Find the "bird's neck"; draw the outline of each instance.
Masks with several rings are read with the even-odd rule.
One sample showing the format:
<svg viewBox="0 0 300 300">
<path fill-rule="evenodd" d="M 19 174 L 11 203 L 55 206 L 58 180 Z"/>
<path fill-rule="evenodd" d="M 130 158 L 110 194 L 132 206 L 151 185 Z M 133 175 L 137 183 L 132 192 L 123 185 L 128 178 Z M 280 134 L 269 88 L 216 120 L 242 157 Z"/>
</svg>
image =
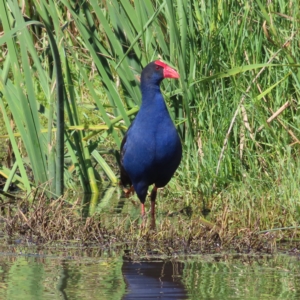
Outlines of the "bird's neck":
<svg viewBox="0 0 300 300">
<path fill-rule="evenodd" d="M 165 107 L 165 103 L 163 97 L 161 93 L 160 88 L 158 85 L 146 85 L 148 86 L 143 86 L 141 87 L 142 95 L 142 107 L 156 106 Z"/>
</svg>

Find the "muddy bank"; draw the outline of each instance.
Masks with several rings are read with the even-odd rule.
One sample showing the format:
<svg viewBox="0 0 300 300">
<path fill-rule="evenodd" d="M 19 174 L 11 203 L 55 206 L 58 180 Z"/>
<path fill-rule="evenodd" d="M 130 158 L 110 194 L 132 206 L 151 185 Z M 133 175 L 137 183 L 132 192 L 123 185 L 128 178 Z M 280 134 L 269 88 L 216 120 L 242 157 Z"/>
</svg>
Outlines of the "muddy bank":
<svg viewBox="0 0 300 300">
<path fill-rule="evenodd" d="M 155 221 L 149 217 L 142 219 L 138 213 L 134 216 L 124 213 L 107 212 L 95 213 L 91 216 L 86 215 L 80 200 L 71 204 L 62 199 L 47 201 L 41 198 L 31 204 L 25 201 L 16 204 L 9 201 L 1 203 L 0 228 L 0 236 L 3 245 L 14 245 L 18 246 L 31 244 L 44 249 L 54 244 L 63 247 L 95 248 L 104 249 L 123 249 L 128 256 L 141 257 L 149 255 L 170 256 L 197 254 L 215 254 L 229 251 L 237 253 L 273 253 L 279 250 L 294 254 L 298 253 L 299 243 L 296 236 L 288 238 L 280 231 L 261 232 L 257 230 L 222 227 L 222 222 L 217 220 L 214 222 L 210 220 L 206 223 L 195 214 L 187 214 L 184 209 L 171 214 L 161 213 Z M 136 209 L 133 204 L 132 210 Z"/>
</svg>

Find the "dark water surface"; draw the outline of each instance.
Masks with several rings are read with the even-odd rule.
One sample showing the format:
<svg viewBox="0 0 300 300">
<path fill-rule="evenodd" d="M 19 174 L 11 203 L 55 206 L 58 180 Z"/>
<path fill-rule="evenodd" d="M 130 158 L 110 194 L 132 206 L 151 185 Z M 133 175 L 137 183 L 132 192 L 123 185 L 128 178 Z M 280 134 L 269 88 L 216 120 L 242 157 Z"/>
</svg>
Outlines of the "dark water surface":
<svg viewBox="0 0 300 300">
<path fill-rule="evenodd" d="M 87 251 L 71 250 L 42 252 L 35 254 L 34 249 L 24 248 L 16 253 L 12 247 L 4 251 L 2 246 L 0 256 L 0 299 L 31 299 L 164 299 L 300 299 L 300 262 L 298 256 L 281 255 L 271 256 L 224 255 L 199 255 L 191 257 L 181 257 L 170 260 L 164 260 L 157 258 L 148 258 L 141 261 L 131 261 L 125 258 L 122 253 L 108 252 L 100 252 L 96 249 Z"/>
</svg>

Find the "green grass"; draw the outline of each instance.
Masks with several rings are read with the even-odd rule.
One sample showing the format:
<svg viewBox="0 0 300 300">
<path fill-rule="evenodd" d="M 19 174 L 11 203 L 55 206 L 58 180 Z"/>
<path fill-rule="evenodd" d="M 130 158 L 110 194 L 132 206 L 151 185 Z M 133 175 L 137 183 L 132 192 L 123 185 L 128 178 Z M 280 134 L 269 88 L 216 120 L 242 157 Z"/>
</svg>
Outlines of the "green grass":
<svg viewBox="0 0 300 300">
<path fill-rule="evenodd" d="M 277 0 L 267 4 L 258 0 L 252 1 L 151 1 L 136 2 L 121 0 L 102 4 L 92 1 L 77 6 L 69 1 L 53 2 L 35 1 L 37 16 L 27 12 L 29 18 L 45 23 L 53 31 L 59 51 L 64 81 L 65 128 L 64 167 L 65 187 L 83 190 L 97 192 L 101 182 L 117 183 L 118 172 L 113 151 L 119 148 L 123 133 L 130 123 L 141 101 L 138 77 L 143 67 L 150 61 L 160 57 L 178 69 L 181 77 L 179 81 L 163 81 L 162 90 L 171 114 L 181 137 L 184 150 L 183 160 L 172 182 L 159 196 L 159 206 L 179 198 L 183 206 L 192 206 L 194 213 L 200 215 L 205 208 L 211 211 L 208 218 L 226 230 L 233 228 L 249 228 L 256 231 L 298 225 L 299 211 L 298 181 L 300 123 L 298 108 L 300 74 L 297 60 L 299 56 L 298 37 L 299 23 L 298 2 Z M 0 38 L 3 59 L 1 69 L 2 111 L 11 111 L 22 140 L 23 152 L 8 125 L 8 117 L 5 126 L 12 143 L 17 163 L 16 169 L 24 189 L 29 193 L 32 189 L 51 181 L 51 174 L 59 174 L 56 155 L 51 156 L 47 144 L 56 145 L 56 134 L 49 135 L 50 129 L 55 128 L 57 115 L 55 89 L 55 79 L 46 31 L 33 25 L 27 26 L 17 18 L 21 13 L 16 2 L 1 1 L 2 8 L 13 13 L 2 18 L 6 33 Z M 270 124 L 266 121 L 287 101 L 289 105 Z M 43 164 L 34 163 L 39 154 Z M 98 129 L 86 129 L 97 123 Z M 39 133 L 48 128 L 48 135 Z M 45 111 L 39 110 L 41 104 L 45 105 Z M 29 175 L 33 174 L 33 180 L 29 180 Z"/>
</svg>

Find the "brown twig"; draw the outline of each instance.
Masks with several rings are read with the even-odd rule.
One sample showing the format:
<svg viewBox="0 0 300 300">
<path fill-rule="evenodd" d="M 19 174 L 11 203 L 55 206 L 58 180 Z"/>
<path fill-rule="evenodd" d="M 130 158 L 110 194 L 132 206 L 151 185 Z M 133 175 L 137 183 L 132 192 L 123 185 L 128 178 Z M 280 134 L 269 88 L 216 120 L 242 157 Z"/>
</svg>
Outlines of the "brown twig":
<svg viewBox="0 0 300 300">
<path fill-rule="evenodd" d="M 281 114 L 284 110 L 290 106 L 290 102 L 288 101 L 283 105 L 274 113 L 273 114 L 270 118 L 268 118 L 266 122 L 267 122 L 268 125 Z M 257 133 L 259 133 L 264 127 L 264 125 L 262 125 L 258 128 Z"/>
</svg>

